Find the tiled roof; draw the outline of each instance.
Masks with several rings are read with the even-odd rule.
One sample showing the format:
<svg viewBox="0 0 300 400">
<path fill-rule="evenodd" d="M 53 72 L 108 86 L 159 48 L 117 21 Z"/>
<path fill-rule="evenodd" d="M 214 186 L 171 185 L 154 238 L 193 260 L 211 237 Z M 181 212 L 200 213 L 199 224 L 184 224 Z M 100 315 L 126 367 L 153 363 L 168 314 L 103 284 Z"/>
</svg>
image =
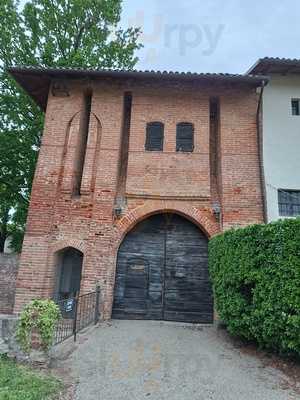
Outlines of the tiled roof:
<svg viewBox="0 0 300 400">
<path fill-rule="evenodd" d="M 228 79 L 247 80 L 245 81 L 254 80 L 261 80 L 261 77 L 258 77 L 241 74 L 217 73 L 198 73 L 187 71 L 189 72 L 169 71 L 142 70 L 106 69 L 94 69 L 72 68 L 65 67 L 63 68 L 41 68 L 33 66 L 17 66 L 8 68 L 8 71 L 13 74 L 16 72 L 33 73 L 62 74 L 67 74 L 65 75 L 74 74 L 84 74 L 97 76 L 112 75 L 118 76 L 122 77 L 123 75 L 130 76 L 135 76 L 139 75 L 142 77 L 148 76 L 165 77 L 199 78 Z"/>
<path fill-rule="evenodd" d="M 109 78 L 122 79 L 128 79 L 132 78 L 136 80 L 143 79 L 155 80 L 190 81 L 223 82 L 240 83 L 246 83 L 255 86 L 261 85 L 262 81 L 266 81 L 269 79 L 261 76 L 220 73 L 200 73 L 169 71 L 155 71 L 151 70 L 147 71 L 133 70 L 109 69 L 91 69 L 57 68 L 43 68 L 32 66 L 18 66 L 6 68 L 7 70 L 16 80 L 32 97 L 43 109 L 45 109 L 49 87 L 51 80 L 56 78 L 75 79 L 81 79 L 87 77 L 93 79 Z"/>
<path fill-rule="evenodd" d="M 261 75 L 259 74 L 267 75 L 273 73 L 300 73 L 300 59 L 294 59 L 269 57 L 265 57 L 258 60 L 247 72 L 247 74 L 252 74 Z"/>
</svg>

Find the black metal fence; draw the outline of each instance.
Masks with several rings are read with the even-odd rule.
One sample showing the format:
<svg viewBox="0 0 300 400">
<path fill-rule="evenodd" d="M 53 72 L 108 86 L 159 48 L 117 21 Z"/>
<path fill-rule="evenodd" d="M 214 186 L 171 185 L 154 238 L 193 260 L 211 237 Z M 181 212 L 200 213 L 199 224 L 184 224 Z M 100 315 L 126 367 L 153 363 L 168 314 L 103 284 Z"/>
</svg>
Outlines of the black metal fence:
<svg viewBox="0 0 300 400">
<path fill-rule="evenodd" d="M 96 324 L 100 318 L 100 288 L 97 287 L 96 291 L 82 295 L 60 300 L 53 299 L 59 306 L 61 313 L 61 317 L 56 326 L 53 343 L 55 345 L 60 343 L 72 336 L 73 336 L 75 342 L 77 333 L 94 322 Z"/>
</svg>

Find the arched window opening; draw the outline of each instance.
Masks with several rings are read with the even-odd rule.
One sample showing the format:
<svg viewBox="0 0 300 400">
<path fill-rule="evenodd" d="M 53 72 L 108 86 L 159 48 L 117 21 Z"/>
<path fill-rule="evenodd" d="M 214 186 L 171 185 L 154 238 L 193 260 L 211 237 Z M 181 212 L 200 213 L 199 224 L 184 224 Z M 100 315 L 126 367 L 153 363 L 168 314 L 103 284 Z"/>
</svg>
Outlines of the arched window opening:
<svg viewBox="0 0 300 400">
<path fill-rule="evenodd" d="M 146 137 L 145 150 L 150 151 L 163 151 L 164 131 L 164 124 L 160 122 L 152 122 L 147 124 L 146 131 Z"/>
</svg>

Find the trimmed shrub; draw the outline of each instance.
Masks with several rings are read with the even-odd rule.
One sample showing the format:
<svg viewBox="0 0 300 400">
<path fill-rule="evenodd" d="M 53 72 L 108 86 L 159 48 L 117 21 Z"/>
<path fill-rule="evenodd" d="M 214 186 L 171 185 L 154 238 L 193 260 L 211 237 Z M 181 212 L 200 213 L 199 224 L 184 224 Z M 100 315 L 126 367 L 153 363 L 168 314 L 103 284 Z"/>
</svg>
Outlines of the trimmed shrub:
<svg viewBox="0 0 300 400">
<path fill-rule="evenodd" d="M 46 351 L 49 349 L 52 343 L 56 324 L 61 316 L 59 306 L 49 299 L 41 300 L 43 299 L 35 299 L 26 305 L 21 313 L 16 335 L 18 343 L 25 352 L 29 352 L 32 348 L 32 335 L 37 332 L 40 336 L 42 348 Z"/>
<path fill-rule="evenodd" d="M 295 353 L 300 355 L 300 219 L 287 219 L 265 225 L 255 225 L 240 229 L 230 230 L 211 239 L 209 246 L 209 266 L 213 285 L 216 307 L 220 317 L 232 334 L 250 340 L 255 340 L 262 347 L 274 350 L 283 353 Z"/>
</svg>

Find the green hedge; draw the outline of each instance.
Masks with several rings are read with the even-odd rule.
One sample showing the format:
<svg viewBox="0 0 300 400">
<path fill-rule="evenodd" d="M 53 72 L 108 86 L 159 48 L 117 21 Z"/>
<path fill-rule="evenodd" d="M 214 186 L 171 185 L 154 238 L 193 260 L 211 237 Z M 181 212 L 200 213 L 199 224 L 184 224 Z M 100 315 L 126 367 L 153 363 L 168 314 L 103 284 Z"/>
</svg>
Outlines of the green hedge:
<svg viewBox="0 0 300 400">
<path fill-rule="evenodd" d="M 240 229 L 230 230 L 211 239 L 209 246 L 209 258 L 210 272 L 213 283 L 216 306 L 220 318 L 227 326 L 230 333 L 251 340 L 255 340 L 263 347 L 275 350 L 282 353 L 295 353 L 300 355 L 300 219 L 287 219 L 265 225 L 255 225 Z"/>
</svg>

